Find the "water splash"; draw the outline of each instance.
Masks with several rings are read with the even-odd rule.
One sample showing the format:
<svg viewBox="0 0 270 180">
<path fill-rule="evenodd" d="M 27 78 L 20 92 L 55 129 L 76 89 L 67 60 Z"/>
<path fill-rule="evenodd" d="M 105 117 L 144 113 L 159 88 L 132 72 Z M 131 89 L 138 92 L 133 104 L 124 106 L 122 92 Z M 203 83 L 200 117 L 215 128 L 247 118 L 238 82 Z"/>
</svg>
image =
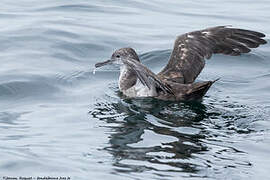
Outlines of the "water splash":
<svg viewBox="0 0 270 180">
<path fill-rule="evenodd" d="M 95 75 L 97 68 L 94 68 L 92 72 L 93 72 L 94 76 Z"/>
</svg>

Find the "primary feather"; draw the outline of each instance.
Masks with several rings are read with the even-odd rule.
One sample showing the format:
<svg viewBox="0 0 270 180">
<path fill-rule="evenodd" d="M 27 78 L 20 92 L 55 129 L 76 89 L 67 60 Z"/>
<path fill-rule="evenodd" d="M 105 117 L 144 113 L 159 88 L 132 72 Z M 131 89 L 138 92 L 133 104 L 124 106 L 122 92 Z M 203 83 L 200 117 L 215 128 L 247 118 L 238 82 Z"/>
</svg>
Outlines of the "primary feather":
<svg viewBox="0 0 270 180">
<path fill-rule="evenodd" d="M 266 44 L 266 41 L 261 38 L 266 36 L 262 33 L 254 31 L 233 28 L 225 26 L 218 26 L 202 30 L 190 32 L 179 36 L 177 38 L 175 41 L 174 47 L 167 65 L 158 75 L 161 79 L 175 82 L 180 83 L 192 83 L 197 77 L 205 66 L 205 59 L 209 59 L 213 54 L 218 53 L 235 56 L 239 55 L 242 53 L 246 53 L 250 52 L 250 48 L 255 48 L 262 44 Z"/>
</svg>

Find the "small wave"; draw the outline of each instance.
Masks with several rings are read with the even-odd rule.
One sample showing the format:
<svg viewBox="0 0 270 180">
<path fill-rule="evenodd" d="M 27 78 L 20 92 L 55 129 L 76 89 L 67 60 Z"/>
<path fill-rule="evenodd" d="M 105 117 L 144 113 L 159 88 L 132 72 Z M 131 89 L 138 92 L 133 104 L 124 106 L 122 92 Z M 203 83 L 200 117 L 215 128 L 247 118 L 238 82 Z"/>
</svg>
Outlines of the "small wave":
<svg viewBox="0 0 270 180">
<path fill-rule="evenodd" d="M 76 43 L 62 41 L 53 45 L 52 48 L 53 48 L 55 52 L 51 54 L 53 55 L 51 56 L 58 57 L 67 57 L 67 59 L 78 60 L 76 61 L 88 60 L 91 56 L 92 58 L 94 53 L 95 55 L 95 52 L 93 52 L 93 48 L 96 51 L 104 51 L 107 49 L 104 46 L 93 43 Z"/>
<path fill-rule="evenodd" d="M 55 11 L 59 12 L 60 11 L 78 11 L 80 12 L 85 11 L 89 11 L 93 12 L 91 11 L 98 12 L 100 10 L 100 6 L 95 5 L 91 5 L 75 4 L 65 4 L 61 5 L 53 6 L 42 7 L 34 10 L 37 12 L 51 11 Z"/>
<path fill-rule="evenodd" d="M 270 77 L 270 73 L 264 73 L 266 74 L 259 75 L 254 77 L 254 79 L 267 79 L 267 81 Z"/>
<path fill-rule="evenodd" d="M 105 12 L 109 14 L 136 14 L 136 12 L 130 11 L 127 10 L 127 8 L 119 7 L 117 8 L 113 6 L 103 4 L 101 7 L 101 5 L 77 4 L 63 4 L 61 5 L 53 6 L 38 8 L 33 11 L 36 12 L 76 12 L 81 12 L 79 13 L 85 12 L 90 13 L 88 12 L 95 13 L 105 13 Z"/>
<path fill-rule="evenodd" d="M 30 97 L 34 97 L 47 98 L 45 97 L 56 92 L 59 91 L 59 88 L 54 85 L 50 84 L 47 82 L 42 81 L 38 80 L 21 81 L 17 81 L 15 80 L 13 81 L 5 82 L 0 84 L 0 94 L 1 98 L 17 98 Z"/>
<path fill-rule="evenodd" d="M 90 72 L 80 71 L 74 71 L 74 72 L 67 74 L 57 74 L 55 78 L 56 82 L 61 84 L 64 85 L 70 85 L 77 84 L 77 83 L 82 81 L 83 80 L 88 80 L 91 73 Z"/>
</svg>

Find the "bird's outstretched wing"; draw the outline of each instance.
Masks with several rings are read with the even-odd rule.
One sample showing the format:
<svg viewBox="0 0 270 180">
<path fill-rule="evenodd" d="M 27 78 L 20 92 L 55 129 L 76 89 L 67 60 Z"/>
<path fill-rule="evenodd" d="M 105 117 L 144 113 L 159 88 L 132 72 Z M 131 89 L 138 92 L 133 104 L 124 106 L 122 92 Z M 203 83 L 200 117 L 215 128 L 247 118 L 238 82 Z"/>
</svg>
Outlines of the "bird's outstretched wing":
<svg viewBox="0 0 270 180">
<path fill-rule="evenodd" d="M 127 67 L 131 69 L 135 72 L 137 77 L 144 86 L 147 86 L 150 90 L 153 85 L 157 88 L 165 93 L 168 93 L 173 94 L 173 92 L 170 87 L 170 86 L 163 82 L 161 80 L 158 76 L 151 71 L 145 66 L 139 62 L 135 60 L 131 59 L 123 59 L 122 61 Z"/>
<path fill-rule="evenodd" d="M 262 44 L 266 44 L 267 42 L 261 38 L 266 36 L 262 33 L 248 30 L 233 28 L 225 26 L 219 26 L 197 31 L 188 33 L 178 36 L 175 42 L 174 47 L 167 65 L 158 75 L 162 80 L 166 80 L 181 83 L 192 83 L 200 73 L 203 68 L 205 64 L 205 59 L 209 59 L 213 54 L 218 53 L 235 56 L 239 55 L 242 53 L 246 53 L 250 52 L 250 48 L 255 48 Z"/>
</svg>

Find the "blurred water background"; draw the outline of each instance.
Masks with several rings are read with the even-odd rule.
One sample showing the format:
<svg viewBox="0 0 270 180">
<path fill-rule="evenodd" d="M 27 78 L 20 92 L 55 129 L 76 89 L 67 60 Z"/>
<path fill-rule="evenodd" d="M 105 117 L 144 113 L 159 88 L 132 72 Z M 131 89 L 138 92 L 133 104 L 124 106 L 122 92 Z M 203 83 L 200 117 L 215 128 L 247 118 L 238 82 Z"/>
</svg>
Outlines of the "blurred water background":
<svg viewBox="0 0 270 180">
<path fill-rule="evenodd" d="M 69 176 L 72 180 L 105 179 L 202 179 L 268 179 L 270 167 L 270 57 L 269 43 L 270 29 L 269 23 L 270 15 L 270 0 L 249 1 L 245 0 L 205 1 L 171 0 L 167 1 L 155 0 L 144 1 L 140 0 L 120 0 L 116 1 L 94 0 L 89 1 L 83 0 L 70 1 L 50 0 L 23 0 L 17 1 L 1 0 L 0 5 L 0 155 L 0 176 Z M 113 51 L 122 47 L 133 47 L 138 52 L 143 63 L 157 73 L 167 63 L 176 35 L 217 25 L 227 25 L 259 31 L 265 33 L 268 44 L 239 57 L 216 55 L 208 62 L 198 80 L 213 80 L 220 77 L 219 81 L 215 83 L 201 103 L 169 103 L 151 99 L 139 100 L 126 100 L 120 94 L 117 86 L 118 68 L 113 66 L 100 69 L 93 76 L 92 71 L 95 63 L 109 58 Z"/>
</svg>

